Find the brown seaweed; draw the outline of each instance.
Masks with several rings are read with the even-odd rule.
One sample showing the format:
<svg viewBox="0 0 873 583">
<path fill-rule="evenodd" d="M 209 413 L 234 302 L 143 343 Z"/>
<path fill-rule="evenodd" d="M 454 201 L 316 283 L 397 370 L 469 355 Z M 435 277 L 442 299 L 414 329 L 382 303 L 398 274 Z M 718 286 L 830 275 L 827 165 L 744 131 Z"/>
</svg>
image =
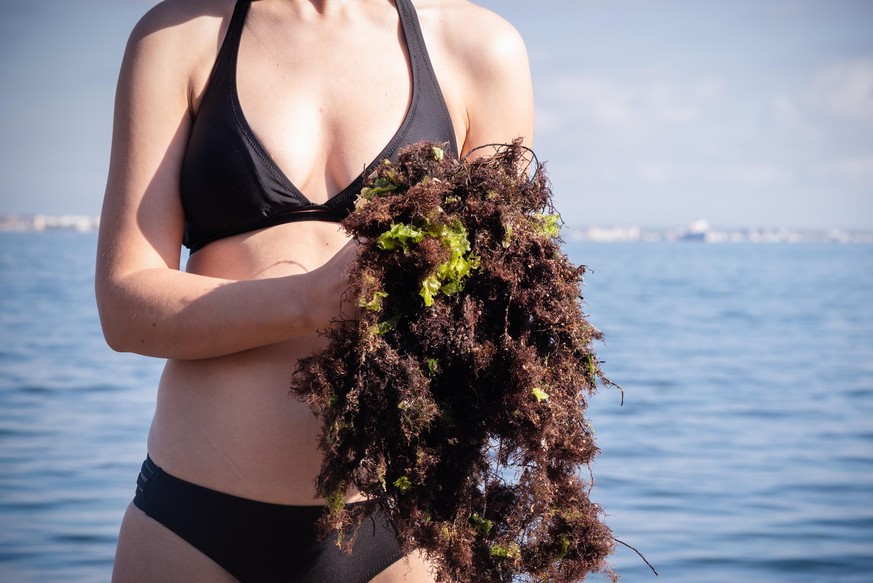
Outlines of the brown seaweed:
<svg viewBox="0 0 873 583">
<path fill-rule="evenodd" d="M 444 154 L 441 145 L 421 142 L 404 148 L 395 164 L 385 160 L 367 179 L 356 208 L 341 226 L 361 243 L 359 258 L 351 268 L 349 292 L 361 308 L 355 319 L 338 320 L 324 332 L 330 342 L 324 350 L 298 362 L 291 390 L 309 403 L 324 425 L 319 443 L 325 457 L 315 488 L 329 502 L 320 526 L 325 534 L 336 530 L 339 544 L 351 548 L 354 537 L 342 539 L 342 531 L 355 532 L 366 511 L 349 512 L 342 503 L 345 491 L 356 487 L 392 519 L 404 550 L 422 549 L 436 566 L 439 582 L 581 581 L 592 570 L 614 575 L 606 562 L 616 543 L 599 507 L 588 498 L 593 483 L 588 466 L 598 451 L 585 411 L 588 399 L 600 385 L 611 385 L 602 372 L 591 344 L 602 336 L 583 314 L 580 288 L 586 267 L 574 265 L 561 250 L 560 219 L 554 211 L 545 169 L 520 142 L 494 147 L 493 155 L 458 161 Z"/>
</svg>

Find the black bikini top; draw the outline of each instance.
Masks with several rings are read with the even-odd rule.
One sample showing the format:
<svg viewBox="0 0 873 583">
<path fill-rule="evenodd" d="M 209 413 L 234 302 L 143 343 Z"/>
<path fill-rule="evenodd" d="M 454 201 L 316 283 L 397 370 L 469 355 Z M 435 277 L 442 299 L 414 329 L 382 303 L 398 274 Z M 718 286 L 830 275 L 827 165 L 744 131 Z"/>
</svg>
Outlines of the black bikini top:
<svg viewBox="0 0 873 583">
<path fill-rule="evenodd" d="M 422 140 L 448 142 L 450 152 L 456 156 L 457 150 L 453 126 L 425 47 L 416 12 L 410 0 L 396 0 L 411 65 L 412 79 L 412 99 L 404 120 L 394 136 L 383 150 L 353 182 L 322 204 L 313 204 L 295 187 L 260 144 L 245 119 L 238 98 L 236 83 L 237 56 L 242 32 L 251 0 L 238 0 L 194 123 L 181 170 L 181 199 L 186 220 L 183 244 L 193 252 L 218 239 L 280 224 L 302 220 L 341 221 L 352 209 L 365 177 L 385 158 L 395 159 L 400 147 Z"/>
</svg>

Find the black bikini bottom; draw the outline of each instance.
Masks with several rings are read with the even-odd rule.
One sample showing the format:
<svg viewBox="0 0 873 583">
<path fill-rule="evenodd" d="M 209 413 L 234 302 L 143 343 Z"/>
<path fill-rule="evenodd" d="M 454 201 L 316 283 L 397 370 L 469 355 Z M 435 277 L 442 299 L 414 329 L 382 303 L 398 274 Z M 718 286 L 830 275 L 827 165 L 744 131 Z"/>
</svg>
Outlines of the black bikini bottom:
<svg viewBox="0 0 873 583">
<path fill-rule="evenodd" d="M 243 583 L 365 583 L 403 557 L 393 528 L 382 513 L 376 512 L 362 524 L 351 555 L 337 547 L 335 534 L 322 540 L 317 536 L 316 523 L 324 510 L 324 506 L 291 506 L 267 503 L 234 496 L 187 482 L 168 474 L 147 457 L 138 480 L 134 504 L 145 513 L 178 535 L 218 564 Z"/>
</svg>

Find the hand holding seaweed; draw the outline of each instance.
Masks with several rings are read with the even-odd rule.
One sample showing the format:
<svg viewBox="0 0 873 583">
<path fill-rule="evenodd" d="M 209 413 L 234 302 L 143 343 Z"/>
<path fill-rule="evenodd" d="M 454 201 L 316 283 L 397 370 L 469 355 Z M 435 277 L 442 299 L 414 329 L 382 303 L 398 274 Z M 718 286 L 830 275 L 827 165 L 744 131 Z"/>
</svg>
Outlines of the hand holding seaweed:
<svg viewBox="0 0 873 583">
<path fill-rule="evenodd" d="M 307 400 L 324 423 L 320 443 L 325 456 L 316 491 L 329 501 L 321 528 L 340 532 L 363 521 L 363 510 L 353 514 L 343 506 L 343 492 L 356 487 L 393 520 L 405 551 L 420 547 L 438 567 L 438 580 L 462 583 L 488 581 L 580 581 L 589 571 L 609 571 L 606 561 L 615 541 L 601 518 L 602 510 L 587 497 L 592 483 L 581 472 L 597 453 L 593 433 L 584 415 L 588 399 L 599 383 L 607 384 L 591 346 L 601 336 L 582 313 L 580 287 L 585 267 L 573 265 L 560 249 L 559 227 L 543 165 L 531 163 L 529 151 L 518 142 L 497 148 L 492 156 L 459 161 L 446 157 L 438 144 L 418 143 L 403 149 L 397 163 L 383 162 L 368 179 L 355 211 L 342 223 L 347 232 L 364 243 L 351 272 L 350 292 L 362 309 L 359 319 L 338 321 L 325 332 L 330 344 L 321 352 L 298 362 L 293 391 Z"/>
</svg>

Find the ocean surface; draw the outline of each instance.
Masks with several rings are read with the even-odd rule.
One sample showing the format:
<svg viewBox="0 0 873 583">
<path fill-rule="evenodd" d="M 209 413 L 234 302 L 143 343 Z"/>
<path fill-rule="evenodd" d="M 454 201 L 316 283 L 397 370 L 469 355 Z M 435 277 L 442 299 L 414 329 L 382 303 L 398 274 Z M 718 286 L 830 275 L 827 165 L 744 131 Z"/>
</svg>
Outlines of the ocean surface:
<svg viewBox="0 0 873 583">
<path fill-rule="evenodd" d="M 606 334 L 598 349 L 605 373 L 625 391 L 605 388 L 592 399 L 589 412 L 602 453 L 593 467 L 596 484 L 593 493 L 616 537 L 640 551 L 661 576 L 657 577 L 631 549 L 619 546 L 612 563 L 625 582 L 704 583 L 737 582 L 873 582 L 873 245 L 803 244 L 567 243 L 564 248 L 573 260 L 590 268 L 583 292 L 588 318 Z M 108 582 L 118 527 L 141 464 L 162 361 L 109 351 L 103 342 L 93 297 L 94 233 L 47 232 L 39 233 L 0 233 L 0 582 Z"/>
</svg>

